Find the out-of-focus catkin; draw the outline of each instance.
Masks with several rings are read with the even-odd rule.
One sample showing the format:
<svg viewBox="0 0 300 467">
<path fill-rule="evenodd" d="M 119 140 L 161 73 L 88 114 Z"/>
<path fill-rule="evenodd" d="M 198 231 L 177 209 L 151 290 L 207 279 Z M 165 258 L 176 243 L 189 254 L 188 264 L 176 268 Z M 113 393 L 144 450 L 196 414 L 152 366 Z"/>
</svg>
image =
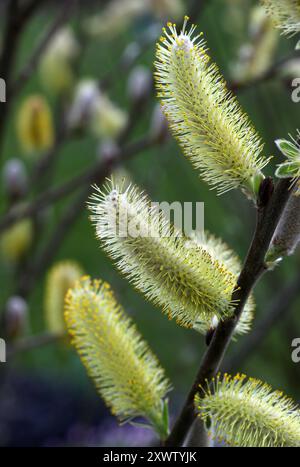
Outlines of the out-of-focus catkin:
<svg viewBox="0 0 300 467">
<path fill-rule="evenodd" d="M 17 132 L 20 144 L 24 152 L 30 156 L 35 155 L 40 152 L 48 150 L 54 144 L 54 131 L 51 110 L 46 100 L 42 96 L 36 95 L 31 95 L 22 103 L 17 116 Z"/>
<path fill-rule="evenodd" d="M 54 333 L 61 333 L 65 331 L 64 310 L 65 297 L 68 291 L 83 274 L 81 267 L 75 261 L 60 261 L 53 266 L 48 273 L 46 281 L 45 301 L 44 305 L 45 311 L 45 317 L 48 330 Z"/>
<path fill-rule="evenodd" d="M 26 254 L 29 250 L 32 244 L 33 238 L 33 225 L 31 219 L 23 219 L 12 226 L 3 232 L 0 237 L 0 245 L 1 255 L 4 260 L 9 263 L 16 264 L 21 261 Z"/>
<path fill-rule="evenodd" d="M 267 12 L 273 20 L 274 24 L 277 28 L 281 29 L 283 33 L 289 35 L 293 35 L 300 32 L 300 4 L 298 0 L 262 0 L 262 3 L 265 7 Z"/>
</svg>

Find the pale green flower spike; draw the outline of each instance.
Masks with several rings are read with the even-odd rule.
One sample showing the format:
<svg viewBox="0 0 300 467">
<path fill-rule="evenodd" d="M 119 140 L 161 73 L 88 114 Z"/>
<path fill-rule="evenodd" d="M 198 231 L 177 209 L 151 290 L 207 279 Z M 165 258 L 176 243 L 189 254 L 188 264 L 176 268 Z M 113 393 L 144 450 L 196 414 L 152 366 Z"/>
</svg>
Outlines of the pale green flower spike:
<svg viewBox="0 0 300 467">
<path fill-rule="evenodd" d="M 299 0 L 262 0 L 262 2 L 265 7 L 267 12 L 273 20 L 274 24 L 277 28 L 281 29 L 284 34 L 291 36 L 295 34 L 300 32 L 300 5 Z"/>
<path fill-rule="evenodd" d="M 93 213 L 92 219 L 95 224 L 97 236 L 100 240 L 103 247 L 115 262 L 120 271 L 130 280 L 132 284 L 157 306 L 161 307 L 170 319 L 174 317 L 179 325 L 192 328 L 202 321 L 209 322 L 215 317 L 219 320 L 224 319 L 232 313 L 232 306 L 231 297 L 236 281 L 236 276 L 224 266 L 223 262 L 218 261 L 203 247 L 196 245 L 192 248 L 186 248 L 186 239 L 166 219 L 163 215 L 137 187 L 131 186 L 124 190 L 109 180 L 101 192 L 98 188 L 91 199 L 90 208 Z M 128 229 L 124 232 L 124 220 L 126 220 Z"/>
<path fill-rule="evenodd" d="M 195 25 L 187 32 L 186 27 L 188 18 L 186 16 L 183 27 L 179 35 L 176 29 L 176 25 L 168 23 L 168 29 L 163 28 L 164 35 L 157 46 L 155 75 L 158 95 L 161 99 L 164 112 L 169 122 L 172 132 L 179 142 L 185 155 L 199 171 L 201 177 L 220 193 L 239 187 L 252 197 L 256 197 L 257 180 L 263 178 L 261 171 L 268 162 L 261 154 L 263 147 L 261 140 L 250 122 L 248 116 L 244 114 L 234 96 L 228 91 L 224 80 L 215 64 L 209 64 L 209 58 L 206 52 L 206 44 L 204 40 L 200 40 L 201 34 L 194 36 Z"/>
<path fill-rule="evenodd" d="M 89 277 L 84 277 L 68 292 L 65 309 L 65 317 L 69 333 L 72 337 L 72 342 L 79 354 L 82 361 L 95 384 L 100 394 L 113 413 L 122 423 L 141 416 L 147 418 L 163 440 L 168 433 L 167 401 L 163 400 L 170 387 L 169 383 L 158 361 L 138 332 L 135 326 L 117 302 L 108 284 L 97 280 L 91 281 Z"/>
<path fill-rule="evenodd" d="M 223 439 L 228 444 L 243 447 L 300 447 L 300 411 L 293 401 L 278 391 L 273 391 L 269 385 L 253 378 L 245 379 L 248 377 L 239 374 L 233 377 L 226 374 L 222 377 L 218 376 L 212 383 L 212 389 L 208 386 L 204 388 L 205 394 L 204 399 L 196 394 L 195 401 L 195 407 L 200 417 L 204 420 L 211 423 L 214 431 L 214 436 L 219 439 Z"/>
<path fill-rule="evenodd" d="M 281 152 L 288 160 L 287 162 L 278 165 L 275 174 L 278 178 L 293 178 L 295 182 L 300 176 L 300 146 L 299 142 L 295 139 L 291 137 L 292 141 L 281 139 L 276 140 L 275 143 Z M 297 139 L 299 139 L 300 135 L 299 129 L 297 132 Z"/>
<path fill-rule="evenodd" d="M 241 270 L 241 263 L 238 257 L 233 250 L 230 249 L 227 244 L 220 239 L 207 232 L 195 232 L 186 243 L 187 247 L 191 248 L 195 244 L 203 248 L 226 269 L 236 276 L 236 281 Z M 235 329 L 235 334 L 241 335 L 250 331 L 254 315 L 254 311 L 255 305 L 253 297 L 251 295 L 245 306 L 242 314 Z M 211 320 L 205 321 L 200 321 L 194 326 L 199 332 L 206 333 L 209 329 L 214 328 L 218 325 L 218 320 L 215 315 Z"/>
</svg>

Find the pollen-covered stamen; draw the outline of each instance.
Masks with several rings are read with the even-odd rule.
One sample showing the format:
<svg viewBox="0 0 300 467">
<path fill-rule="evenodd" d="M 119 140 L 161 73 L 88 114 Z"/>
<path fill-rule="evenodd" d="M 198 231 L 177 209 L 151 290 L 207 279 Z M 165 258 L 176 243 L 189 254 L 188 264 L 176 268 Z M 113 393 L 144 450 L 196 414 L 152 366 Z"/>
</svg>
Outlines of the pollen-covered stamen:
<svg viewBox="0 0 300 467">
<path fill-rule="evenodd" d="M 236 283 L 236 276 L 220 261 L 211 254 L 204 247 L 194 244 L 193 248 L 186 248 L 184 237 L 175 228 L 138 188 L 133 186 L 122 191 L 111 182 L 108 182 L 103 190 L 93 195 L 90 207 L 93 213 L 92 219 L 95 223 L 97 235 L 102 245 L 115 262 L 117 266 L 129 279 L 136 288 L 155 304 L 161 307 L 169 318 L 175 318 L 179 325 L 190 327 L 195 327 L 200 322 L 209 322 L 215 314 L 220 321 L 232 314 L 232 308 L 231 296 Z M 112 196 L 107 194 L 116 189 L 118 193 L 118 205 L 117 210 L 110 206 L 108 201 Z M 112 210 L 114 210 L 116 225 L 112 221 Z M 120 231 L 125 234 L 119 236 Z"/>
<path fill-rule="evenodd" d="M 206 232 L 194 232 L 185 244 L 187 248 L 195 248 L 197 245 L 209 253 L 213 259 L 217 260 L 226 269 L 234 275 L 237 281 L 242 266 L 240 260 L 233 250 L 230 249 L 227 244 L 220 239 Z M 235 335 L 241 335 L 250 331 L 254 315 L 255 304 L 254 301 L 253 296 L 250 296 L 246 303 L 242 313 L 235 329 Z M 216 315 L 208 320 L 198 320 L 194 327 L 198 331 L 204 334 L 210 329 L 215 329 L 220 321 Z"/>
<path fill-rule="evenodd" d="M 215 436 L 230 444 L 242 447 L 300 447 L 300 414 L 299 409 L 292 400 L 284 396 L 282 392 L 272 390 L 270 386 L 258 380 L 238 374 L 234 377 L 225 374 L 213 379 L 211 385 L 207 382 L 207 386 L 200 388 L 204 396 L 197 395 L 195 399 L 195 406 L 199 415 L 203 420 L 210 419 L 213 425 Z"/>
<path fill-rule="evenodd" d="M 108 284 L 97 280 L 92 281 L 86 275 L 69 290 L 66 302 L 65 313 L 66 322 L 73 344 L 77 350 L 89 374 L 94 381 L 97 389 L 112 412 L 123 422 L 139 416 L 147 418 L 162 438 L 166 437 L 168 429 L 163 410 L 164 405 L 163 399 L 170 388 L 169 383 L 158 361 L 138 332 L 135 326 L 117 302 Z"/>
<path fill-rule="evenodd" d="M 185 154 L 199 171 L 204 180 L 221 193 L 240 186 L 253 196 L 254 187 L 256 178 L 261 175 L 260 170 L 269 162 L 261 157 L 262 145 L 260 140 L 247 117 L 241 110 L 235 99 L 227 89 L 218 69 L 214 64 L 210 64 L 205 41 L 198 35 L 194 35 L 195 29 L 193 25 L 190 31 L 186 31 L 186 20 L 182 30 L 178 35 L 175 25 L 169 25 L 169 28 L 164 30 L 164 39 L 157 45 L 155 78 L 159 96 L 162 101 L 164 111 L 173 133 L 182 147 Z"/>
</svg>

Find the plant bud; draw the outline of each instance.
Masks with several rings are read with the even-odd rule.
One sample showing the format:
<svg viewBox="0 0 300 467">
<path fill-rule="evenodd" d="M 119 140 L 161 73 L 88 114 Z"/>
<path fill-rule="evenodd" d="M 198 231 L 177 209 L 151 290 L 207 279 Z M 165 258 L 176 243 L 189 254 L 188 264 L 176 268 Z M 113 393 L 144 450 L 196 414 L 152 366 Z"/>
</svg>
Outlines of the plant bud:
<svg viewBox="0 0 300 467">
<path fill-rule="evenodd" d="M 152 84 L 152 78 L 149 69 L 143 66 L 136 66 L 132 71 L 129 76 L 127 86 L 127 90 L 129 98 L 136 104 L 139 104 L 145 101 L 149 96 L 151 92 Z"/>
<path fill-rule="evenodd" d="M 149 3 L 151 4 L 151 8 L 155 16 L 159 19 L 165 20 L 168 19 L 178 20 L 182 18 L 184 14 L 184 6 L 182 0 L 153 0 Z"/>
<path fill-rule="evenodd" d="M 9 298 L 6 304 L 5 309 L 4 322 L 5 320 L 5 332 L 7 336 L 12 339 L 16 338 L 22 334 L 26 326 L 28 310 L 28 306 L 26 302 L 22 297 L 18 296 L 13 296 Z"/>
<path fill-rule="evenodd" d="M 19 199 L 23 197 L 27 191 L 28 187 L 28 179 L 25 167 L 23 161 L 17 158 L 12 158 L 7 161 L 4 165 L 3 170 L 3 184 L 5 191 L 10 199 L 14 201 Z"/>
<path fill-rule="evenodd" d="M 128 44 L 125 49 L 123 53 L 121 61 L 122 63 L 122 67 L 126 70 L 130 68 L 130 67 L 136 60 L 139 56 L 141 52 L 141 48 L 139 44 L 137 42 L 133 42 L 129 44 Z"/>
<path fill-rule="evenodd" d="M 151 120 L 150 129 L 150 136 L 153 140 L 158 142 L 158 143 L 162 144 L 165 142 L 169 135 L 168 124 L 160 104 L 156 104 L 153 111 Z"/>
<path fill-rule="evenodd" d="M 279 259 L 279 257 L 288 256 L 293 254 L 300 240 L 300 197 L 298 196 L 292 195 L 289 200 L 274 234 L 273 238 L 271 242 L 271 247 L 267 256 L 269 261 Z"/>
</svg>

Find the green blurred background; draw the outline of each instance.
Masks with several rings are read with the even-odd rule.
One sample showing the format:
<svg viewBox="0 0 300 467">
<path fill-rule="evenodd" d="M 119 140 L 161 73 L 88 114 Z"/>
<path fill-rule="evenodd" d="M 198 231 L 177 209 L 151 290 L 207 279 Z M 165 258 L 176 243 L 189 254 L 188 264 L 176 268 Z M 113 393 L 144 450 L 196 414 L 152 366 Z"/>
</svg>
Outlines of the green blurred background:
<svg viewBox="0 0 300 467">
<path fill-rule="evenodd" d="M 112 285 L 119 300 L 136 322 L 140 330 L 159 358 L 174 386 L 171 397 L 171 413 L 176 412 L 192 382 L 205 347 L 204 338 L 195 332 L 181 328 L 144 300 L 119 274 L 100 248 L 90 221 L 88 210 L 84 209 L 67 235 L 58 251 L 53 252 L 52 263 L 64 259 L 76 260 L 91 277 L 104 279 Z M 123 165 L 133 181 L 145 189 L 155 201 L 203 201 L 205 205 L 205 228 L 224 239 L 241 257 L 245 257 L 254 227 L 256 209 L 237 191 L 219 197 L 199 179 L 189 162 L 185 160 L 175 140 L 171 136 L 166 144 L 145 151 Z M 238 98 L 265 142 L 265 155 L 275 155 L 267 171 L 270 175 L 281 158 L 274 144 L 274 139 L 296 133 L 300 105 L 291 101 L 291 90 L 281 78 L 275 77 L 237 91 Z M 64 341 L 19 354 L 7 364 L 9 373 L 25 375 L 29 378 L 46 381 L 51 386 L 60 388 L 65 385 L 87 400 L 93 399 L 93 408 L 105 417 L 110 417 L 99 398 L 95 404 L 95 391 L 77 355 Z M 295 299 L 291 312 L 272 329 L 263 343 L 237 370 L 262 379 L 299 400 L 299 367 L 291 361 L 291 339 L 298 336 L 299 318 L 298 314 L 299 302 Z M 233 81 L 232 64 L 236 61 L 239 49 L 248 39 L 249 14 L 254 1 L 211 0 L 206 2 L 198 21 L 199 27 L 205 34 L 212 57 L 228 81 Z M 137 41 L 144 30 L 156 20 L 150 13 L 134 19 L 126 29 L 111 39 L 103 37 L 88 40 L 80 63 L 78 79 L 88 77 L 100 79 L 112 70 L 112 83 L 108 92 L 110 98 L 125 110 L 130 104 L 126 91 L 127 75 L 113 71 L 126 45 L 133 41 Z M 83 135 L 64 144 L 60 151 L 51 185 L 55 186 L 71 178 L 95 161 L 99 140 L 89 135 Z M 57 118 L 58 99 L 47 93 L 41 85 L 37 72 L 33 72 L 31 78 L 13 103 L 7 124 L 2 161 L 12 157 L 23 157 L 16 133 L 16 116 L 21 103 L 27 95 L 40 93 L 48 99 Z M 257 322 L 279 290 L 296 275 L 299 267 L 299 258 L 297 254 L 285 260 L 275 271 L 264 276 L 255 290 Z M 23 34 L 16 69 L 22 69 L 42 33 L 54 16 L 60 5 L 40 11 L 30 23 Z M 38 281 L 28 300 L 30 315 L 27 336 L 46 331 L 43 307 L 45 280 L 45 274 Z M 62 209 L 73 199 L 69 197 L 55 204 L 44 213 L 47 217 L 45 232 L 34 254 L 41 250 L 59 222 Z M 2 261 L 0 272 L 0 298 L 2 309 L 9 297 L 15 293 L 15 270 Z M 143 116 L 133 130 L 130 140 L 134 141 L 147 132 L 156 98 L 153 93 Z M 295 40 L 280 37 L 272 62 L 293 53 Z M 86 7 L 70 22 L 76 34 L 80 35 L 83 16 L 97 13 L 102 10 L 95 1 L 90 11 Z M 152 43 L 136 62 L 152 69 L 156 47 Z M 1 213 L 7 208 L 5 193 L 2 185 L 0 201 Z M 242 344 L 242 337 L 230 346 L 230 354 Z M 33 162 L 24 159 L 29 171 Z M 54 397 L 52 408 L 55 412 L 56 403 Z M 189 1 L 182 2 L 187 10 Z M 34 397 L 39 398 L 38 388 Z M 17 385 L 16 391 L 23 391 Z"/>
</svg>

